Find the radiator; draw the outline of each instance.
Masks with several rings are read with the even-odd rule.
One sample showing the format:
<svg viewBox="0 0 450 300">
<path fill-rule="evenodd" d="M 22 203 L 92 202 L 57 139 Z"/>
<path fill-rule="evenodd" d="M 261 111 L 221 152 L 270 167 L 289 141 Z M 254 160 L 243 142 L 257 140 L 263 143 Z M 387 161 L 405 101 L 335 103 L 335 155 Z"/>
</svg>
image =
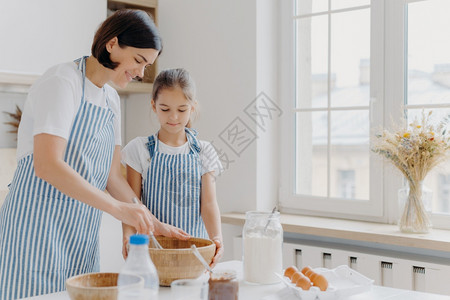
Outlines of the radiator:
<svg viewBox="0 0 450 300">
<path fill-rule="evenodd" d="M 328 244 L 324 242 L 320 242 L 299 240 L 285 240 L 283 244 L 283 268 L 294 265 L 300 269 L 305 266 L 330 268 L 331 269 L 341 265 L 346 265 L 364 275 L 374 280 L 374 284 L 389 287 L 448 295 L 450 295 L 450 286 L 447 282 L 450 277 L 450 262 L 442 258 L 431 257 L 423 255 L 406 254 L 401 252 L 396 251 L 382 250 L 365 247 L 351 246 L 340 244 Z M 242 260 L 242 236 L 234 237 L 233 253 L 234 259 Z"/>
</svg>

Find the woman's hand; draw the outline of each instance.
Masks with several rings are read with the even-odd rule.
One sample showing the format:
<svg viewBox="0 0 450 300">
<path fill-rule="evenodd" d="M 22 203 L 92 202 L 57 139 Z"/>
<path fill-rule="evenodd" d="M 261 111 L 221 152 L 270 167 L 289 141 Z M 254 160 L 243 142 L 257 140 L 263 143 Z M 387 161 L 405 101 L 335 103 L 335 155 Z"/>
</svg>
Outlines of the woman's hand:
<svg viewBox="0 0 450 300">
<path fill-rule="evenodd" d="M 190 235 L 178 228 L 168 224 L 163 223 L 158 220 L 152 215 L 153 219 L 153 224 L 157 229 L 154 233 L 154 235 L 161 235 L 169 237 L 178 238 L 176 239 L 186 240 L 190 238 Z M 122 254 L 125 260 L 128 255 L 128 248 L 129 240 L 131 235 L 136 234 L 136 230 L 132 226 L 122 223 L 123 231 L 123 239 Z"/>
<path fill-rule="evenodd" d="M 123 223 L 122 222 L 123 237 L 123 241 L 122 254 L 125 261 L 128 255 L 128 247 L 130 236 L 135 234 L 136 232 L 136 230 L 132 227 Z"/>
<path fill-rule="evenodd" d="M 120 212 L 119 216 L 114 216 L 123 222 L 123 223 L 132 227 L 140 234 L 147 234 L 147 235 L 151 232 L 153 232 L 155 236 L 160 235 L 185 240 L 189 239 L 190 235 L 181 229 L 178 228 L 171 225 L 160 222 L 148 209 L 146 206 L 140 203 L 132 204 L 130 203 L 118 202 L 118 205 L 120 205 Z"/>
<path fill-rule="evenodd" d="M 135 229 L 137 233 L 148 234 L 155 231 L 155 223 L 159 222 L 151 213 L 144 204 L 139 204 L 120 202 L 117 201 L 116 203 L 119 207 L 117 215 L 112 215 L 124 223 L 131 226 Z"/>
<path fill-rule="evenodd" d="M 224 249 L 222 239 L 217 238 L 213 238 L 212 241 L 215 243 L 216 247 L 215 255 L 210 265 L 211 269 L 212 268 L 219 262 L 223 255 L 224 251 Z"/>
</svg>

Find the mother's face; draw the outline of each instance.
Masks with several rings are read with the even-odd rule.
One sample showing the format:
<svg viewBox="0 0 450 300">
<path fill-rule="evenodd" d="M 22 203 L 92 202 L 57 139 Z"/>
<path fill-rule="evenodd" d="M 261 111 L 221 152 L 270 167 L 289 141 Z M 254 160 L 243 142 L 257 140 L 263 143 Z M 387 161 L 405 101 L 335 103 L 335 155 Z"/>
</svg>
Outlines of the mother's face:
<svg viewBox="0 0 450 300">
<path fill-rule="evenodd" d="M 121 47 L 118 43 L 117 38 L 113 38 L 106 46 L 108 51 L 110 54 L 110 59 L 114 62 L 118 62 L 119 66 L 115 68 L 111 80 L 115 84 L 124 89 L 130 81 L 137 76 L 142 78 L 144 75 L 144 71 L 145 67 L 152 65 L 156 59 L 160 51 L 149 48 L 137 48 L 126 46 Z"/>
</svg>

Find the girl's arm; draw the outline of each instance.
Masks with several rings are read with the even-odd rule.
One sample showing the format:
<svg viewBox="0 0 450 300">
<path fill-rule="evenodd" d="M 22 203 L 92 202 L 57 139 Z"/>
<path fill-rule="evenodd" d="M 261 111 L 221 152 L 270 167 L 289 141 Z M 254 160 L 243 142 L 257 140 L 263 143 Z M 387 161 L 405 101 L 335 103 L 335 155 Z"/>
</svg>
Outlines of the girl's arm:
<svg viewBox="0 0 450 300">
<path fill-rule="evenodd" d="M 141 200 L 141 194 L 142 178 L 141 174 L 132 168 L 128 165 L 126 167 L 127 180 L 128 184 L 133 191 L 139 200 L 140 198 Z"/>
<path fill-rule="evenodd" d="M 153 229 L 152 216 L 144 206 L 131 203 L 131 198 L 127 199 L 121 199 L 125 202 L 116 201 L 112 196 L 105 193 L 91 184 L 65 162 L 63 158 L 67 142 L 64 138 L 53 135 L 43 133 L 34 136 L 34 151 L 33 149 L 35 174 L 40 178 L 46 181 L 68 196 L 78 200 L 110 214 L 119 220 L 133 227 L 142 232 L 147 232 Z"/>
<path fill-rule="evenodd" d="M 216 198 L 216 190 L 214 172 L 209 172 L 202 175 L 201 200 L 201 215 L 203 220 L 205 224 L 206 229 L 210 238 L 216 245 L 216 253 L 211 263 L 211 267 L 215 266 L 223 255 L 224 250 L 223 243 L 223 237 L 222 237 L 220 213 L 218 205 Z"/>
</svg>

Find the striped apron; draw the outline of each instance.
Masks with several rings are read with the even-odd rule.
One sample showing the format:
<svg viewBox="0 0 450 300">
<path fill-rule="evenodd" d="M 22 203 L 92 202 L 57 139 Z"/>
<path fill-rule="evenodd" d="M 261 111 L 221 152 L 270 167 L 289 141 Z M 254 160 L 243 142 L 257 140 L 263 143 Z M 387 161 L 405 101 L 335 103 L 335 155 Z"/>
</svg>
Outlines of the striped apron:
<svg viewBox="0 0 450 300">
<path fill-rule="evenodd" d="M 156 217 L 162 222 L 167 223 L 182 229 L 194 237 L 208 238 L 208 236 L 201 215 L 200 197 L 201 191 L 201 166 L 199 154 L 201 149 L 198 141 L 196 137 L 196 131 L 186 128 L 186 134 L 190 150 L 189 154 L 180 154 L 172 155 L 159 152 L 159 140 L 156 135 L 149 136 L 147 145 L 150 156 L 150 164 L 146 178 L 143 183 L 142 197 L 142 201 Z"/>
<path fill-rule="evenodd" d="M 98 235 L 101 218 L 101 211 L 67 196 L 42 179 L 36 177 L 33 165 L 33 153 L 20 160 L 12 181 L 9 192 L 0 211 L 0 300 L 8 300 L 61 291 L 65 289 L 65 280 L 70 276 L 99 270 L 99 239 Z M 85 57 L 76 61 L 79 69 L 83 73 L 82 99 L 71 129 L 64 156 L 64 160 L 86 180 L 99 189 L 105 190 L 112 160 L 115 145 L 113 121 L 114 115 L 107 100 L 107 108 L 102 108 L 84 100 L 85 72 Z"/>
</svg>

